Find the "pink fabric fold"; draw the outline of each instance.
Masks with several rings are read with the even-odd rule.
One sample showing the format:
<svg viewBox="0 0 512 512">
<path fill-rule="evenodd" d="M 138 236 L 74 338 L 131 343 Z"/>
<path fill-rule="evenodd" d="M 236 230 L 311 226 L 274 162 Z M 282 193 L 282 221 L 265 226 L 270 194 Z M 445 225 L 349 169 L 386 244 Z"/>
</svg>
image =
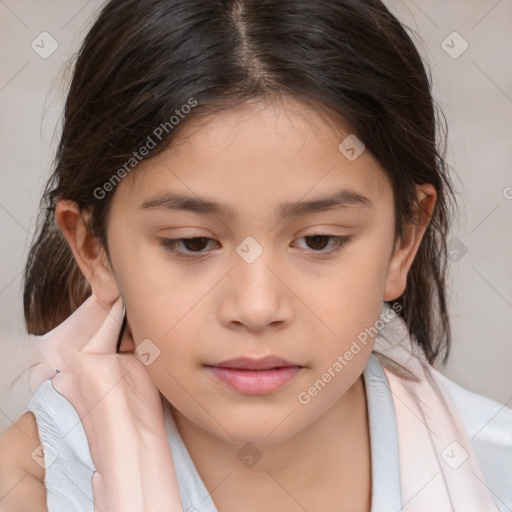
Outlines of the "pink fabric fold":
<svg viewBox="0 0 512 512">
<path fill-rule="evenodd" d="M 492 499 L 456 405 L 448 390 L 426 358 L 423 349 L 409 333 L 405 322 L 387 303 L 383 303 L 379 332 L 376 337 L 373 352 L 379 360 L 389 382 L 396 414 L 398 432 L 402 510 L 406 512 L 498 512 L 498 508 Z"/>
</svg>

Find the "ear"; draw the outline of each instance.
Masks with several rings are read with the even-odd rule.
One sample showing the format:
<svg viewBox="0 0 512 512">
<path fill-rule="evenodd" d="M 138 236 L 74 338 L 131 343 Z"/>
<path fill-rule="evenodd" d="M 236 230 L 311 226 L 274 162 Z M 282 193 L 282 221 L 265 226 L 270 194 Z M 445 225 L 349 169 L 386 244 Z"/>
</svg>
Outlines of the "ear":
<svg viewBox="0 0 512 512">
<path fill-rule="evenodd" d="M 417 196 L 420 206 L 416 208 L 413 214 L 413 219 L 404 225 L 403 234 L 403 240 L 398 240 L 394 253 L 389 264 L 388 273 L 386 280 L 383 300 L 388 301 L 397 299 L 403 294 L 406 288 L 407 275 L 415 257 L 424 234 L 430 222 L 437 197 L 436 189 L 430 184 L 416 185 Z"/>
<path fill-rule="evenodd" d="M 87 220 L 83 218 L 75 202 L 67 200 L 59 200 L 56 206 L 56 219 L 72 251 L 78 265 L 91 287 L 94 295 L 102 302 L 112 303 L 119 297 L 120 293 L 105 252 L 98 238 L 93 236 L 88 229 Z"/>
</svg>

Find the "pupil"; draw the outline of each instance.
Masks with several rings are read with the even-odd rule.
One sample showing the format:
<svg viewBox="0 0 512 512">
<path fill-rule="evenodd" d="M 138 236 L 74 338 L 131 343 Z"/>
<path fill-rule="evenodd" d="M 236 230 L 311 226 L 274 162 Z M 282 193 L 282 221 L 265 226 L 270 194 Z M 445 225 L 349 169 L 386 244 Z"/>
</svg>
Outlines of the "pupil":
<svg viewBox="0 0 512 512">
<path fill-rule="evenodd" d="M 195 237 L 193 238 L 184 240 L 184 243 L 187 248 L 188 249 L 194 251 L 198 251 L 204 248 L 206 237 Z M 199 248 L 197 245 L 196 241 L 199 241 Z"/>
<path fill-rule="evenodd" d="M 326 240 L 328 236 L 324 235 L 315 235 L 313 236 L 306 237 L 313 240 L 314 240 L 313 245 L 322 239 Z M 313 247 L 311 248 L 318 249 L 322 249 L 324 248 L 326 244 L 324 243 L 325 244 L 321 244 L 320 243 L 321 247 Z M 311 247 L 311 244 L 307 244 L 310 245 Z"/>
</svg>

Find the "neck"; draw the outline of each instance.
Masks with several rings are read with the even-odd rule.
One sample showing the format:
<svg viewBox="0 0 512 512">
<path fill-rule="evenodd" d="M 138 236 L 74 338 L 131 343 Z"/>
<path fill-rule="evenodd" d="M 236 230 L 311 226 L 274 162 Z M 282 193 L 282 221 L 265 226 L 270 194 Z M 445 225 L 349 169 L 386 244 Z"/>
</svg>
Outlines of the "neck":
<svg viewBox="0 0 512 512">
<path fill-rule="evenodd" d="M 313 503 L 318 503 L 318 496 L 336 493 L 344 497 L 355 494 L 354 500 L 346 503 L 364 503 L 362 510 L 369 504 L 371 483 L 370 466 L 370 443 L 366 396 L 363 377 L 361 375 L 349 390 L 326 410 L 323 414 L 301 431 L 282 441 L 269 444 L 256 444 L 247 450 L 247 455 L 262 456 L 256 463 L 245 468 L 240 459 L 239 452 L 245 443 L 235 443 L 218 437 L 200 428 L 170 404 L 177 428 L 206 487 L 212 493 L 229 474 L 229 483 L 222 483 L 223 492 L 217 491 L 212 496 L 215 502 L 222 501 L 220 497 L 229 488 L 240 497 L 242 488 L 247 490 L 245 497 L 252 499 L 249 490 L 256 495 L 260 484 L 268 491 L 268 483 L 273 480 L 294 496 L 302 496 L 304 501 L 308 501 L 308 492 Z"/>
</svg>

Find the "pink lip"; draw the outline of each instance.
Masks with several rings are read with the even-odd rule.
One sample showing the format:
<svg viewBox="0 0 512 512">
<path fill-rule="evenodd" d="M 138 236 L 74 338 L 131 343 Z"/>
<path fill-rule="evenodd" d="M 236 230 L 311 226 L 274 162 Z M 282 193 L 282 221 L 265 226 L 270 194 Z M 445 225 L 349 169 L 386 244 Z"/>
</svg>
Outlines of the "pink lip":
<svg viewBox="0 0 512 512">
<path fill-rule="evenodd" d="M 216 377 L 237 391 L 245 394 L 254 395 L 261 395 L 271 393 L 278 389 L 293 378 L 301 370 L 301 366 L 276 368 L 269 370 L 246 370 L 227 368 L 213 367 L 207 366 L 208 370 Z"/>
<path fill-rule="evenodd" d="M 276 356 L 271 355 L 259 358 L 242 357 L 228 360 L 212 364 L 208 366 L 249 370 L 266 370 L 276 368 L 295 366 L 301 366 L 295 363 L 292 363 Z"/>
<path fill-rule="evenodd" d="M 274 392 L 296 376 L 303 367 L 274 356 L 268 356 L 260 359 L 253 359 L 244 357 L 221 362 L 213 365 L 206 365 L 206 368 L 217 378 L 235 390 L 245 394 L 254 395 L 261 395 Z"/>
</svg>

